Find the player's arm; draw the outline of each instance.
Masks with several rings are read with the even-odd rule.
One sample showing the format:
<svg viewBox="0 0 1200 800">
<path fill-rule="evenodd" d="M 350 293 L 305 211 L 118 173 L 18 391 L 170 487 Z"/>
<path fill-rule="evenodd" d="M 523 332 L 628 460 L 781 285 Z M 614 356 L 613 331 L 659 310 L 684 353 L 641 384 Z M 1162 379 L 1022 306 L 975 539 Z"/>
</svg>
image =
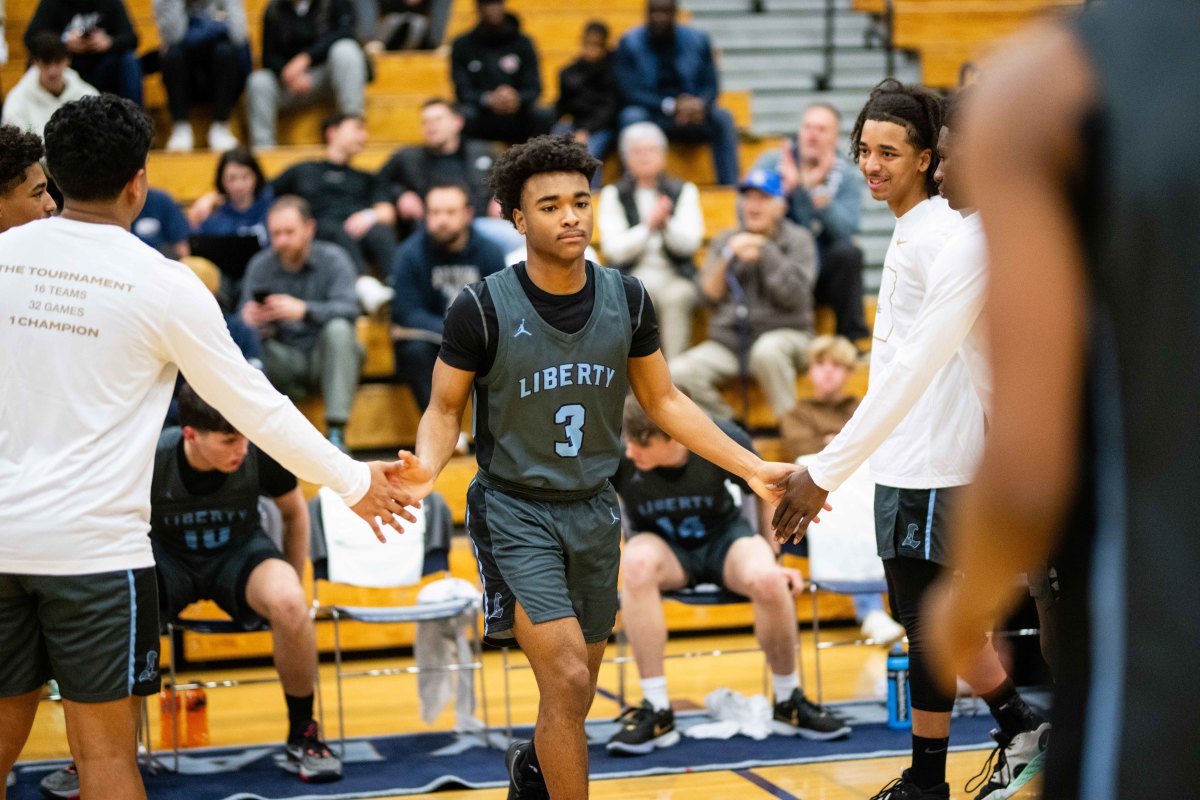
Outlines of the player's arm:
<svg viewBox="0 0 1200 800">
<path fill-rule="evenodd" d="M 694 402 L 675 387 L 661 350 L 649 355 L 628 360 L 628 372 L 630 384 L 637 399 L 652 421 L 669 436 L 678 441 L 694 453 L 741 478 L 761 497 L 773 503 L 777 493 L 767 485 L 780 480 L 795 469 L 794 465 L 766 462 L 727 436 Z"/>
<path fill-rule="evenodd" d="M 424 469 L 424 473 L 414 474 L 413 480 L 420 482 L 422 498 L 432 490 L 433 483 L 453 454 L 461 428 L 463 414 L 472 389 L 475 374 L 451 366 L 439 358 L 434 367 L 430 402 L 419 423 L 415 452 L 418 460 Z"/>
<path fill-rule="evenodd" d="M 968 663 L 977 650 L 979 632 L 990 628 L 997 612 L 1006 610 L 1019 596 L 1015 575 L 1045 562 L 1058 537 L 1076 474 L 1087 320 L 1084 256 L 1070 195 L 1074 174 L 1081 165 L 1079 141 L 1083 122 L 1095 99 L 1090 68 L 1074 36 L 1055 28 L 990 72 L 967 119 L 966 160 L 972 196 L 977 197 L 987 230 L 992 279 L 987 314 L 994 372 L 994 416 L 982 465 L 955 518 L 955 568 L 966 576 L 952 603 L 947 591 L 937 597 L 935 630 L 942 653 L 945 680 Z"/>
<path fill-rule="evenodd" d="M 284 556 L 297 572 L 298 576 L 303 579 L 306 564 L 309 559 L 310 539 L 310 529 L 308 507 L 301 489 L 297 487 L 273 500 L 281 515 L 283 526 L 282 542 Z"/>
</svg>

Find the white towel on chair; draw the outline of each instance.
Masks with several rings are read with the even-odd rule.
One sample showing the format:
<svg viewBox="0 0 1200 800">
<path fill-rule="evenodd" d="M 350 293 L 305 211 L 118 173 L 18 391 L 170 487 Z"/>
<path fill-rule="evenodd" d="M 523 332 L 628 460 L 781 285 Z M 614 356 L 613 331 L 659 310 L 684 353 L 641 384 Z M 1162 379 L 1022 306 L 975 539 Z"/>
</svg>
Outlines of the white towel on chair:
<svg viewBox="0 0 1200 800">
<path fill-rule="evenodd" d="M 473 624 L 480 600 L 480 592 L 469 582 L 459 578 L 447 578 L 430 583 L 419 592 L 417 599 L 418 604 L 470 598 L 474 603 L 467 611 L 449 620 L 425 621 L 417 623 L 417 633 L 414 645 L 414 655 L 418 669 L 418 691 L 421 718 L 427 724 L 433 723 L 445 708 L 453 694 L 455 698 L 456 730 L 472 730 L 475 703 L 473 670 L 457 671 L 457 683 L 453 679 L 454 673 L 444 670 L 447 665 L 470 663 L 473 659 L 473 652 L 465 631 L 466 626 Z"/>
<path fill-rule="evenodd" d="M 404 522 L 399 532 L 391 525 L 384 525 L 386 542 L 381 545 L 368 523 L 356 514 L 330 489 L 324 487 L 319 491 L 322 520 L 328 556 L 329 581 L 364 587 L 384 587 L 411 586 L 420 582 L 424 564 L 425 518 L 424 509 L 412 510 L 418 520 L 414 523 Z"/>
</svg>

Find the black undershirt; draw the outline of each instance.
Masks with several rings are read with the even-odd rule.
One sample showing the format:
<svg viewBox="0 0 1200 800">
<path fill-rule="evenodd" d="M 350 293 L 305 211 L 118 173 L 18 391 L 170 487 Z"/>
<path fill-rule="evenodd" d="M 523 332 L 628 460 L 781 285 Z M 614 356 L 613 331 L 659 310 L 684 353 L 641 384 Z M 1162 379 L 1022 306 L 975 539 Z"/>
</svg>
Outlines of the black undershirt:
<svg viewBox="0 0 1200 800">
<path fill-rule="evenodd" d="M 298 484 L 297 479 L 277 462 L 252 444 L 246 458 L 257 458 L 260 494 L 275 498 L 281 497 L 296 488 Z M 199 471 L 192 467 L 188 461 L 184 449 L 184 441 L 181 439 L 178 445 L 178 466 L 182 482 L 189 493 L 196 496 L 208 496 L 218 492 L 225 482 L 227 475 L 219 470 Z"/>
<path fill-rule="evenodd" d="M 443 337 L 439 358 L 450 366 L 483 377 L 490 371 L 496 357 L 499 328 L 495 306 L 485 283 L 481 281 L 470 286 L 455 299 L 446 313 Z M 576 333 L 586 325 L 591 316 L 595 299 L 595 269 L 600 268 L 590 262 L 586 264 L 587 275 L 584 288 L 574 294 L 558 295 L 546 292 L 535 285 L 528 275 L 525 262 L 521 262 L 514 267 L 523 289 L 537 313 L 548 324 L 566 334 Z M 657 318 L 650 298 L 639 280 L 628 275 L 621 275 L 633 330 L 629 358 L 648 357 L 659 349 Z"/>
</svg>

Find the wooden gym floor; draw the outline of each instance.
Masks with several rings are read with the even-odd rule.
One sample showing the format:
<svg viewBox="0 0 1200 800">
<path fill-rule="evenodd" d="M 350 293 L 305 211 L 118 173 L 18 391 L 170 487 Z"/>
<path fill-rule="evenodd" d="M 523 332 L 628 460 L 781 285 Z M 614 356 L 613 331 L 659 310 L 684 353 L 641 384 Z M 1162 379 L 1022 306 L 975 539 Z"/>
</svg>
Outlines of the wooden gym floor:
<svg viewBox="0 0 1200 800">
<path fill-rule="evenodd" d="M 900 757 L 767 768 L 736 772 L 728 771 L 597 781 L 592 784 L 592 797 L 628 800 L 695 800 L 699 798 L 801 798 L 805 800 L 865 800 L 898 775 L 908 761 Z M 430 727 L 419 721 L 414 677 L 395 677 L 345 680 L 347 735 L 356 736 L 452 728 L 454 720 L 449 710 Z M 286 728 L 286 712 L 278 684 L 262 684 L 208 691 L 208 718 L 212 745 L 280 743 Z M 667 660 L 667 672 L 672 698 L 677 707 L 702 706 L 705 693 L 722 686 L 745 694 L 762 693 L 762 659 L 758 653 L 711 658 Z M 882 650 L 855 647 L 830 650 L 822 657 L 825 697 L 832 701 L 869 697 L 882 689 L 885 657 Z M 61 705 L 43 701 L 21 761 L 68 756 Z M 750 634 L 707 636 L 677 636 L 668 643 L 669 654 L 754 647 Z M 513 724 L 530 724 L 536 716 L 536 688 L 530 670 L 512 670 Z M 954 799 L 971 798 L 961 789 L 987 759 L 987 750 L 950 754 L 949 779 Z M 491 725 L 504 725 L 501 655 L 497 651 L 484 654 Z M 323 664 L 320 671 L 325 694 L 326 738 L 336 738 L 335 686 L 332 665 Z M 268 667 L 196 671 L 182 676 L 209 680 L 269 676 L 274 672 Z M 410 796 L 432 800 L 497 800 L 507 796 L 504 788 Z M 617 702 L 602 693 L 596 699 L 590 717 L 610 720 L 621 711 Z M 600 688 L 615 695 L 618 685 L 618 667 L 606 664 L 600 675 Z M 816 699 L 810 643 L 806 634 L 802 649 L 809 694 Z M 159 725 L 158 702 L 150 699 L 151 727 L 157 747 Z M 397 659 L 354 662 L 353 667 L 396 666 Z M 637 702 L 636 669 L 628 667 L 627 682 Z M 852 630 L 844 628 L 824 633 L 824 639 L 850 636 Z M 1040 798 L 1040 791 L 1022 792 L 1020 800 Z M 524 663 L 518 653 L 512 663 Z M 294 780 L 281 773 L 280 780 Z"/>
</svg>

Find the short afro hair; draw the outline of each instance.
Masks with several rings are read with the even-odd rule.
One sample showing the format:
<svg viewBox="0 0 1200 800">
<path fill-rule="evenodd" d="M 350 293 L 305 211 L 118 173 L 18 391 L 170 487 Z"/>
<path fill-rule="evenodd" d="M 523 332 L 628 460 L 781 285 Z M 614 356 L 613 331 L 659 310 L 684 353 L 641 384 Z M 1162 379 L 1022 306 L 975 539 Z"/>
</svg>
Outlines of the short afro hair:
<svg viewBox="0 0 1200 800">
<path fill-rule="evenodd" d="M 542 135 L 512 147 L 497 159 L 491 173 L 490 184 L 501 207 L 501 217 L 513 223 L 513 212 L 520 207 L 522 193 L 527 179 L 538 174 L 556 172 L 579 172 L 590 183 L 601 162 L 589 154 L 585 146 L 569 135 Z"/>
<path fill-rule="evenodd" d="M 130 101 L 110 93 L 82 98 L 64 105 L 55 112 L 45 127 L 45 141 L 47 168 L 65 198 L 86 201 L 114 200 L 145 165 L 154 132 L 151 120 L 142 109 Z"/>
<path fill-rule="evenodd" d="M 906 85 L 893 78 L 886 78 L 874 87 L 852 130 L 850 156 L 858 164 L 862 132 L 867 121 L 882 121 L 900 125 L 906 129 L 909 143 L 919 152 L 927 149 L 931 151 L 931 160 L 925 176 L 925 189 L 928 196 L 937 196 L 938 188 L 933 177 L 938 164 L 936 146 L 944 115 L 944 100 L 930 89 L 920 85 Z"/>
<path fill-rule="evenodd" d="M 29 167 L 40 161 L 44 153 L 44 148 L 40 137 L 36 134 L 11 125 L 2 125 L 0 129 L 0 196 L 8 196 L 25 181 Z"/>
</svg>

